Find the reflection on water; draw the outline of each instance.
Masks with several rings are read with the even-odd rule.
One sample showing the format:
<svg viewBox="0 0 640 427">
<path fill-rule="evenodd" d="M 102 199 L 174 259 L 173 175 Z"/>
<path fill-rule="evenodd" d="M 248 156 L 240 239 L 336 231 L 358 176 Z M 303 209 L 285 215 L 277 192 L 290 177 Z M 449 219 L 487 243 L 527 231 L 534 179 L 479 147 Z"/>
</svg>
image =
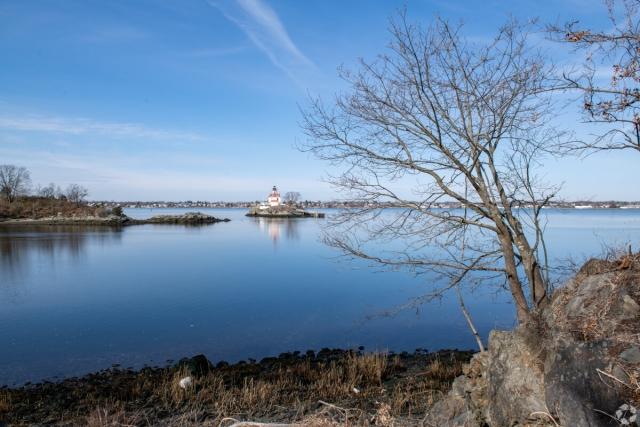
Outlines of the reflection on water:
<svg viewBox="0 0 640 427">
<path fill-rule="evenodd" d="M 257 218 L 252 218 L 259 229 L 268 234 L 274 243 L 276 244 L 283 234 L 287 240 L 300 240 L 299 225 L 300 219 L 278 218 L 271 218 L 259 217 Z"/>
<path fill-rule="evenodd" d="M 30 274 L 38 270 L 38 265 L 43 263 L 53 265 L 60 260 L 67 259 L 76 264 L 81 263 L 85 247 L 89 241 L 99 244 L 113 244 L 121 240 L 122 229 L 118 228 L 82 226 L 0 226 L 0 268 L 1 272 L 0 289 L 6 296 L 15 297 L 18 293 L 17 284 L 26 282 Z"/>
</svg>

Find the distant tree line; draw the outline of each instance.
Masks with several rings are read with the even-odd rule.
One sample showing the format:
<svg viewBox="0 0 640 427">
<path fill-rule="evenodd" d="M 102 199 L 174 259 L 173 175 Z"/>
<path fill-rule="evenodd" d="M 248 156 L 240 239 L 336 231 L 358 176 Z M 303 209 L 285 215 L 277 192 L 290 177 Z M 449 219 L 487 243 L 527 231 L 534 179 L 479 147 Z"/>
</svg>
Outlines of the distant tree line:
<svg viewBox="0 0 640 427">
<path fill-rule="evenodd" d="M 69 184 L 64 191 L 59 185 L 52 183 L 45 186 L 37 186 L 32 189 L 30 173 L 27 168 L 14 165 L 5 164 L 0 166 L 0 194 L 8 203 L 12 203 L 22 197 L 33 196 L 46 199 L 56 200 L 65 200 L 80 205 L 84 203 L 89 193 L 87 188 L 78 184 Z"/>
</svg>

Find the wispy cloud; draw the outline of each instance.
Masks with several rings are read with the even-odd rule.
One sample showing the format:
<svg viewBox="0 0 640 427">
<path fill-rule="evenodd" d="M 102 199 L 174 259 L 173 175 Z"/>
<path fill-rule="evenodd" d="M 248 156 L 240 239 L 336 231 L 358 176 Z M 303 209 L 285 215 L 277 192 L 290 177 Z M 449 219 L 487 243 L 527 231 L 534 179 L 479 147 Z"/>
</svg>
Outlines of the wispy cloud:
<svg viewBox="0 0 640 427">
<path fill-rule="evenodd" d="M 293 41 L 276 12 L 262 0 L 236 0 L 234 4 L 240 7 L 230 10 L 227 3 L 222 4 L 209 0 L 209 4 L 221 11 L 224 16 L 240 28 L 254 45 L 267 56 L 271 63 L 280 69 L 298 83 L 298 79 L 294 70 L 301 67 L 315 69 L 315 64 L 307 57 L 301 51 Z"/>
<path fill-rule="evenodd" d="M 170 140 L 183 140 L 192 141 L 205 140 L 204 136 L 195 133 L 153 128 L 138 124 L 130 123 L 101 122 L 85 118 L 71 118 L 34 115 L 26 116 L 0 115 L 0 129 L 19 131 L 44 132 L 78 135 L 87 134 L 98 134 L 104 136 L 123 138 L 136 138 Z"/>
<path fill-rule="evenodd" d="M 247 14 L 252 17 L 254 21 L 258 24 L 259 29 L 265 33 L 267 39 L 271 39 L 272 42 L 287 51 L 298 60 L 308 65 L 312 65 L 311 61 L 301 52 L 291 39 L 288 33 L 276 13 L 267 5 L 260 0 L 237 0 L 238 3 Z M 263 49 L 268 50 L 268 47 L 263 47 Z M 260 36 L 255 38 L 261 39 Z"/>
</svg>

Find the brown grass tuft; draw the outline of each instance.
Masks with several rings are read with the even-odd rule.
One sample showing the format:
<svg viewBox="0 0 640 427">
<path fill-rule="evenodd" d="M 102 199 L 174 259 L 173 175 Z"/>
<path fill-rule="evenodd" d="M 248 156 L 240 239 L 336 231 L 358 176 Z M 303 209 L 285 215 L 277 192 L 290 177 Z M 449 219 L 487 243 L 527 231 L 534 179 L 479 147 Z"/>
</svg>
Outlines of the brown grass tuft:
<svg viewBox="0 0 640 427">
<path fill-rule="evenodd" d="M 6 390 L 0 390 L 0 415 L 8 413 L 12 408 L 12 403 L 11 394 Z"/>
</svg>

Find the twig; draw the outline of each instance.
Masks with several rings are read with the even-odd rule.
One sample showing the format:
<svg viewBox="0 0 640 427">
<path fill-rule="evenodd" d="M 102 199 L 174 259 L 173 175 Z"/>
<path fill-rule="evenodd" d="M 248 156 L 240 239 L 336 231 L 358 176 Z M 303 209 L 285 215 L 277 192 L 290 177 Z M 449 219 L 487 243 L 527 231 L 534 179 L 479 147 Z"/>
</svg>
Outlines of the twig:
<svg viewBox="0 0 640 427">
<path fill-rule="evenodd" d="M 234 418 L 226 417 L 221 420 L 219 426 L 222 426 L 225 421 L 233 421 L 234 423 L 226 427 L 288 427 L 301 426 L 302 424 L 275 423 L 268 423 L 249 421 L 240 421 Z"/>
<path fill-rule="evenodd" d="M 599 375 L 600 379 L 606 384 L 606 382 L 602 379 L 601 374 L 606 376 L 623 385 L 631 389 L 633 389 L 633 387 L 625 382 L 610 374 L 603 371 L 598 368 L 597 367 L 596 371 Z"/>
<path fill-rule="evenodd" d="M 597 409 L 594 408 L 593 410 L 598 413 L 605 415 L 617 422 L 619 423 L 620 420 L 619 420 L 610 414 L 601 410 Z"/>
</svg>

